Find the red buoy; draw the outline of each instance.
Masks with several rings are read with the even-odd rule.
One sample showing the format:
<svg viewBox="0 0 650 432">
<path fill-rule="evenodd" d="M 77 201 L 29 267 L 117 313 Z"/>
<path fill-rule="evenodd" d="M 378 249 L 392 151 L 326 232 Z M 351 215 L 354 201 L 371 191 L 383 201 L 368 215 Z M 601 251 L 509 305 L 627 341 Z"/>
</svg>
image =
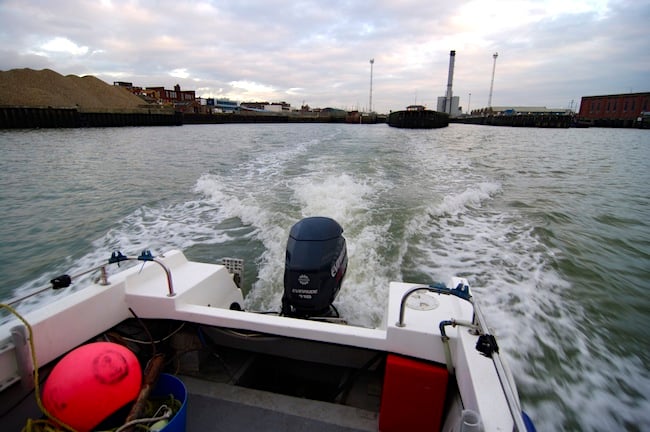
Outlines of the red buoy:
<svg viewBox="0 0 650 432">
<path fill-rule="evenodd" d="M 54 368 L 47 379 L 43 391 L 43 402 L 46 409 L 58 419 L 80 432 L 89 431 L 114 412 L 136 398 L 140 390 L 142 375 L 139 363 L 135 355 L 127 348 L 118 344 L 107 342 L 98 342 L 81 346 L 68 353 Z"/>
</svg>

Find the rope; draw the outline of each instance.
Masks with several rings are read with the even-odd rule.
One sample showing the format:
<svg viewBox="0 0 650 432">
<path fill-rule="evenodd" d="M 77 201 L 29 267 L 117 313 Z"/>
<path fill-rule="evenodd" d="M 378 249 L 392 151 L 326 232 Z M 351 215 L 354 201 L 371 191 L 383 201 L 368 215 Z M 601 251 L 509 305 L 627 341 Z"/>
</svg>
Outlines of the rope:
<svg viewBox="0 0 650 432">
<path fill-rule="evenodd" d="M 114 431 L 117 432 L 121 432 L 125 430 L 131 426 L 142 423 L 153 423 L 162 420 L 168 419 L 172 416 L 173 412 L 170 408 L 165 405 L 162 405 L 153 417 L 149 418 L 143 418 L 135 419 L 126 423 Z M 161 410 L 165 411 L 161 415 L 156 417 L 156 414 Z"/>
<path fill-rule="evenodd" d="M 42 413 L 49 419 L 63 428 L 71 432 L 76 432 L 76 430 L 54 416 L 46 409 L 41 400 L 40 393 L 40 388 L 38 372 L 38 367 L 33 337 L 33 331 L 31 326 L 24 317 L 23 317 L 12 307 L 4 303 L 0 303 L 0 307 L 7 310 L 14 315 L 24 324 L 28 331 L 29 337 L 29 343 L 34 371 L 34 379 L 35 395 L 37 404 Z M 26 426 L 23 428 L 23 432 L 35 432 L 37 431 L 51 432 L 61 430 L 51 423 L 45 420 L 35 420 L 28 419 Z"/>
</svg>

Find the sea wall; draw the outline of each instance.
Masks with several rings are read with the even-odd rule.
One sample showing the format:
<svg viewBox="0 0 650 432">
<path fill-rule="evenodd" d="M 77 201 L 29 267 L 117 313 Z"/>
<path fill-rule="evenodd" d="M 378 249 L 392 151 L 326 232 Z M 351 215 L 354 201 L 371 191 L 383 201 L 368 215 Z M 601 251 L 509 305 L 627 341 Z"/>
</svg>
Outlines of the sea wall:
<svg viewBox="0 0 650 432">
<path fill-rule="evenodd" d="M 214 113 L 210 114 L 204 113 L 183 113 L 183 124 L 217 124 L 240 123 L 342 123 L 346 122 L 345 112 L 341 115 L 337 115 L 318 113 L 274 113 L 252 112 L 240 112 L 236 113 Z"/>
<path fill-rule="evenodd" d="M 195 124 L 261 123 L 341 123 L 346 122 L 346 116 L 318 113 L 254 113 L 250 112 L 238 113 L 217 113 L 213 114 L 172 112 L 171 110 L 157 109 L 120 110 L 86 111 L 76 108 L 0 107 L 0 129 L 41 128 L 117 127 L 136 126 L 177 126 Z"/>
<path fill-rule="evenodd" d="M 213 114 L 197 113 L 184 113 L 182 116 L 183 120 L 183 124 L 215 124 L 238 123 L 288 123 L 288 115 L 270 114 L 263 114 L 248 113 L 244 114 L 240 113 L 217 113 Z"/>
<path fill-rule="evenodd" d="M 64 128 L 97 127 L 149 126 L 167 126 L 182 125 L 182 117 L 181 113 L 151 111 L 147 110 L 127 111 L 84 112 L 74 108 L 0 107 L 0 129 L 35 128 Z"/>
<path fill-rule="evenodd" d="M 581 124 L 587 127 L 591 126 L 594 127 L 621 128 L 631 128 L 650 129 L 650 114 L 633 119 L 588 119 L 580 118 L 579 120 Z"/>
<path fill-rule="evenodd" d="M 497 126 L 526 127 L 553 128 L 566 128 L 570 127 L 572 121 L 572 117 L 568 115 L 525 114 L 519 114 L 517 115 L 502 115 L 474 116 L 452 119 L 452 122 L 457 123 L 473 124 Z"/>
</svg>

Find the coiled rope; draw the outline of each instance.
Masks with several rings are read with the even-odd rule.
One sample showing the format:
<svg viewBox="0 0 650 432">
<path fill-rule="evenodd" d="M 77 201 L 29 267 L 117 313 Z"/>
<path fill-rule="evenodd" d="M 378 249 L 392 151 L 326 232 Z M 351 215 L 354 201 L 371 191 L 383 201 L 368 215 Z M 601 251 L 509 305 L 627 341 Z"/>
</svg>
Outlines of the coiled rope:
<svg viewBox="0 0 650 432">
<path fill-rule="evenodd" d="M 135 425 L 147 423 L 154 423 L 163 420 L 167 420 L 172 417 L 174 413 L 171 408 L 166 405 L 162 405 L 158 410 L 153 416 L 154 417 L 146 418 L 135 419 L 128 422 L 116 429 L 115 432 L 121 432 Z M 159 415 L 157 414 L 162 413 Z"/>
</svg>

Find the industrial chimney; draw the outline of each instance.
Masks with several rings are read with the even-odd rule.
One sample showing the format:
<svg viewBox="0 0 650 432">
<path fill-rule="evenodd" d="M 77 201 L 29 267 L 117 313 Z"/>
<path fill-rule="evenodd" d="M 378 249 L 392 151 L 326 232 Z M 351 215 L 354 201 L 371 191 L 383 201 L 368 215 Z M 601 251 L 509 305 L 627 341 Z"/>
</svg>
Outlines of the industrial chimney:
<svg viewBox="0 0 650 432">
<path fill-rule="evenodd" d="M 445 98 L 445 112 L 451 114 L 452 106 L 452 87 L 454 67 L 455 57 L 455 50 L 451 50 L 450 53 L 449 69 L 448 78 L 447 90 Z"/>
</svg>

